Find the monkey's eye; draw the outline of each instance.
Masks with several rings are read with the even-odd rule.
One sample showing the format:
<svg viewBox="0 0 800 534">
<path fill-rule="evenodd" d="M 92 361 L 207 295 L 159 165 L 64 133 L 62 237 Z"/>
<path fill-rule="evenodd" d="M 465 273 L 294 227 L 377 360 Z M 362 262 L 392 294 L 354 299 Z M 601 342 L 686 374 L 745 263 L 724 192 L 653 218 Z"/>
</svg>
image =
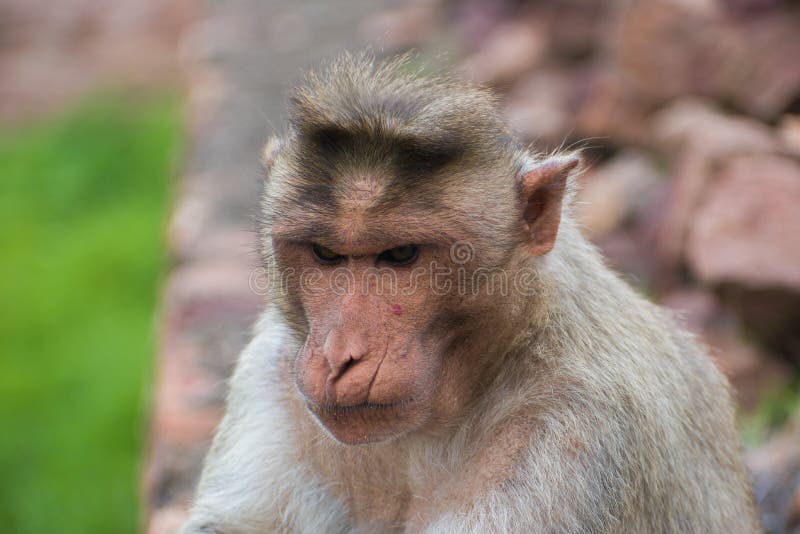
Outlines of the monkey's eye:
<svg viewBox="0 0 800 534">
<path fill-rule="evenodd" d="M 409 265 L 417 259 L 419 254 L 419 247 L 416 245 L 402 245 L 382 252 L 378 257 L 378 261 L 384 261 L 392 265 L 399 266 Z"/>
<path fill-rule="evenodd" d="M 319 261 L 323 263 L 328 264 L 338 263 L 344 256 L 337 254 L 330 249 L 326 247 L 316 244 L 312 244 L 312 251 L 315 258 Z"/>
</svg>

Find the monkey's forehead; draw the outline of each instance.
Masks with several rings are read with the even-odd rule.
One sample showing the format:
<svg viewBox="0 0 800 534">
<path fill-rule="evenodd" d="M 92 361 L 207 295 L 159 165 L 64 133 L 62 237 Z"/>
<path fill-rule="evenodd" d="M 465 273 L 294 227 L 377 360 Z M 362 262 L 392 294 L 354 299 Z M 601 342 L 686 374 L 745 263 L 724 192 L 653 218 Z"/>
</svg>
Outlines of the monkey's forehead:
<svg viewBox="0 0 800 534">
<path fill-rule="evenodd" d="M 354 162 L 350 164 L 319 162 L 313 165 L 298 165 L 275 166 L 265 191 L 265 208 L 279 215 L 310 213 L 329 218 L 356 213 L 369 217 L 397 216 L 403 214 L 419 218 L 440 216 L 451 217 L 457 213 L 491 215 L 516 202 L 517 188 L 516 171 L 512 165 L 499 165 L 486 168 L 475 167 L 455 162 L 433 172 L 422 170 L 415 172 L 399 170 L 389 162 Z"/>
<path fill-rule="evenodd" d="M 426 142 L 422 139 L 386 132 L 349 131 L 329 129 L 312 135 L 292 135 L 282 148 L 270 172 L 269 185 L 274 197 L 305 206 L 312 205 L 322 208 L 334 207 L 339 209 L 360 208 L 382 211 L 400 204 L 419 209 L 436 209 L 464 203 L 480 204 L 486 192 L 507 193 L 516 186 L 520 152 L 512 141 L 500 147 L 477 146 L 458 136 Z M 461 202 L 444 202 L 448 199 Z"/>
</svg>

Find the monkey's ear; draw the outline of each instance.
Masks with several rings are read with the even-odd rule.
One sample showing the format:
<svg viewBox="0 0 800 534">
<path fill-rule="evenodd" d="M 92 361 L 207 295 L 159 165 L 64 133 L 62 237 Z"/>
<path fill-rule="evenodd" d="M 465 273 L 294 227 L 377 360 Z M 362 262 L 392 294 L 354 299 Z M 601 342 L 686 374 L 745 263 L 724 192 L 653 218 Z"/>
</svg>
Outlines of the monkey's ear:
<svg viewBox="0 0 800 534">
<path fill-rule="evenodd" d="M 270 171 L 283 145 L 283 141 L 277 136 L 271 136 L 267 142 L 262 152 L 262 163 L 265 167 L 267 171 Z"/>
<path fill-rule="evenodd" d="M 555 243 L 561 218 L 562 206 L 569 175 L 580 163 L 580 159 L 576 156 L 571 155 L 550 158 L 535 163 L 525 171 L 521 178 L 521 185 L 520 189 L 524 208 L 523 214 L 524 222 L 528 235 L 528 243 L 529 251 L 535 255 L 544 255 L 551 251 Z"/>
</svg>

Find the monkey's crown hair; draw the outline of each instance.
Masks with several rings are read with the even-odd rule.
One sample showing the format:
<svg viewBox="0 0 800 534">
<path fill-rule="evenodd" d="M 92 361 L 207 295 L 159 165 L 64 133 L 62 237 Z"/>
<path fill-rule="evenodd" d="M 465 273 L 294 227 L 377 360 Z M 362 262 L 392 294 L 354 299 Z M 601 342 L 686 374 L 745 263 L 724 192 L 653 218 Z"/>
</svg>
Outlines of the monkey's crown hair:
<svg viewBox="0 0 800 534">
<path fill-rule="evenodd" d="M 309 72 L 290 96 L 290 124 L 294 133 L 306 139 L 343 132 L 363 136 L 372 142 L 387 139 L 413 139 L 422 144 L 428 143 L 462 153 L 487 149 L 498 155 L 498 149 L 509 155 L 517 145 L 503 121 L 495 96 L 488 90 L 465 81 L 451 73 L 427 74 L 414 66 L 415 56 L 408 54 L 380 62 L 370 53 L 352 54 L 344 53 L 318 70 Z"/>
</svg>

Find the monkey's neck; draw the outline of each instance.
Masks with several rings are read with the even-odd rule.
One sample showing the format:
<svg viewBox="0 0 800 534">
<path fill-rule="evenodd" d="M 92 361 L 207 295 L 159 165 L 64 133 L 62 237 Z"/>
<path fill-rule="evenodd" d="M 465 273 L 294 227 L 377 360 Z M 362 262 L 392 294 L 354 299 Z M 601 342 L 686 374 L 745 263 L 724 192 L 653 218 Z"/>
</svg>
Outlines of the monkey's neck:
<svg viewBox="0 0 800 534">
<path fill-rule="evenodd" d="M 624 350 L 625 339 L 629 345 L 637 337 L 659 335 L 652 328 L 661 321 L 659 313 L 604 264 L 602 257 L 568 220 L 560 233 L 557 247 L 546 257 L 534 258 L 529 268 L 536 271 L 535 283 L 526 294 L 516 294 L 510 303 L 511 313 L 505 320 L 507 327 L 499 330 L 514 333 L 513 337 L 494 337 L 499 341 L 494 350 L 494 359 L 486 374 L 492 379 L 480 394 L 477 413 L 484 404 L 498 418 L 515 414 L 497 414 L 496 407 L 510 404 L 497 399 L 510 393 L 525 396 L 536 389 L 536 377 L 551 373 L 579 381 L 588 378 L 574 374 L 587 366 L 574 366 L 575 358 L 612 361 L 617 352 Z M 565 346 L 573 348 L 566 355 Z"/>
</svg>

